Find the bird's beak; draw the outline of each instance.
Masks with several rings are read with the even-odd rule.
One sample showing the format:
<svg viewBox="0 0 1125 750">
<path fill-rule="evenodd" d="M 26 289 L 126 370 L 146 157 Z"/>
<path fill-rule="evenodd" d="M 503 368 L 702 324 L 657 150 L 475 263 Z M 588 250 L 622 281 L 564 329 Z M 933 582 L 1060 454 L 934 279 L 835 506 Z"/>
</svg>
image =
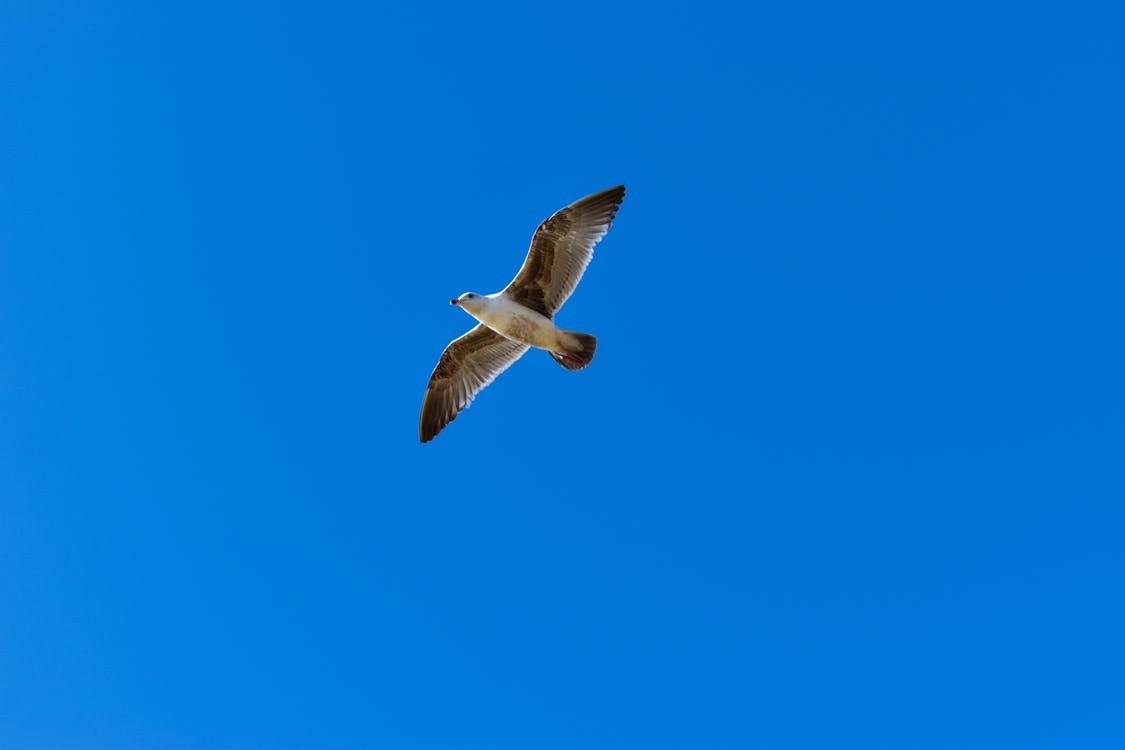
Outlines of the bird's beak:
<svg viewBox="0 0 1125 750">
<path fill-rule="evenodd" d="M 451 301 L 450 299 L 450 304 L 456 306 L 459 304 L 459 300 L 457 299 L 452 299 Z"/>
</svg>

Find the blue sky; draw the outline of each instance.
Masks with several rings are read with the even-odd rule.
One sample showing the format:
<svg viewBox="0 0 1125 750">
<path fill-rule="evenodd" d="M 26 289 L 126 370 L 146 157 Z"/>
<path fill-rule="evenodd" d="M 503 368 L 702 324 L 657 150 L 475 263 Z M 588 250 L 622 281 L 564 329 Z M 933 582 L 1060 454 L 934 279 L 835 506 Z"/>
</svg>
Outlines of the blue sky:
<svg viewBox="0 0 1125 750">
<path fill-rule="evenodd" d="M 768 748 L 1123 747 L 1124 398 L 1124 15 L 1113 4 L 977 3 L 528 4 L 31 3 L 0 7 L 0 748 Z M 517 363 L 430 445 L 417 443 L 417 418 L 426 381 L 445 344 L 472 324 L 447 301 L 464 291 L 495 292 L 515 274 L 537 222 L 580 196 L 623 181 L 629 195 L 559 323 L 600 337 L 593 366 L 571 374 L 537 351 Z"/>
</svg>

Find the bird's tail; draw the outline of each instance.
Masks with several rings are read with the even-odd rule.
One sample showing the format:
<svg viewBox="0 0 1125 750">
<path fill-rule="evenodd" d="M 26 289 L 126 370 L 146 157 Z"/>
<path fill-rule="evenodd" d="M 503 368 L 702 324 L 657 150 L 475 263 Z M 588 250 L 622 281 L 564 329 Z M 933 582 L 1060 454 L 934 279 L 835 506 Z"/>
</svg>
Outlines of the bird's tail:
<svg viewBox="0 0 1125 750">
<path fill-rule="evenodd" d="M 584 368 L 592 361 L 596 347 L 596 339 L 593 335 L 571 331 L 560 331 L 558 339 L 559 348 L 550 352 L 551 356 L 561 365 L 568 370 L 576 370 Z"/>
</svg>

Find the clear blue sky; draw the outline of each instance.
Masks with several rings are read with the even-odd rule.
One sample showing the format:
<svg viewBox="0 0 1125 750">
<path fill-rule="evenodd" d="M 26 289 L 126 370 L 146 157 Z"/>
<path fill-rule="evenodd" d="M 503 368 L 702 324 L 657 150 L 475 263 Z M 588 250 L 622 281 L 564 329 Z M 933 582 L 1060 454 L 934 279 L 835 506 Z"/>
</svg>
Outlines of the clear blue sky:
<svg viewBox="0 0 1125 750">
<path fill-rule="evenodd" d="M 1124 746 L 1125 310 L 1125 14 L 1112 4 L 1014 3 L 489 4 L 73 3 L 26 0 L 0 6 L 0 748 L 1119 748 Z M 419 445 L 416 425 L 425 383 L 445 344 L 472 324 L 447 301 L 464 291 L 495 292 L 515 274 L 536 223 L 570 200 L 623 181 L 630 192 L 560 323 L 600 337 L 593 366 L 571 374 L 537 351 L 517 363 L 431 444 Z"/>
</svg>

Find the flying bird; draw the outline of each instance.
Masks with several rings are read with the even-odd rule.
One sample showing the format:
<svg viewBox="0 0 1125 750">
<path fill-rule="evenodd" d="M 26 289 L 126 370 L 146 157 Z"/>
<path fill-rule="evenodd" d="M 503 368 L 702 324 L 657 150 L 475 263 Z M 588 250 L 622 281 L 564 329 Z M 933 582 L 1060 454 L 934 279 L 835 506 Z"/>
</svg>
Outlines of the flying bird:
<svg viewBox="0 0 1125 750">
<path fill-rule="evenodd" d="M 430 441 L 466 407 L 480 391 L 532 347 L 544 349 L 564 368 L 575 371 L 588 365 L 595 354 L 595 336 L 559 328 L 553 322 L 554 315 L 573 292 L 593 254 L 593 248 L 607 232 L 625 193 L 625 186 L 620 185 L 589 195 L 559 210 L 541 223 L 533 235 L 526 259 L 516 277 L 501 291 L 487 296 L 468 292 L 449 302 L 474 317 L 480 323 L 447 346 L 431 376 L 421 408 L 419 434 L 422 443 Z"/>
</svg>

